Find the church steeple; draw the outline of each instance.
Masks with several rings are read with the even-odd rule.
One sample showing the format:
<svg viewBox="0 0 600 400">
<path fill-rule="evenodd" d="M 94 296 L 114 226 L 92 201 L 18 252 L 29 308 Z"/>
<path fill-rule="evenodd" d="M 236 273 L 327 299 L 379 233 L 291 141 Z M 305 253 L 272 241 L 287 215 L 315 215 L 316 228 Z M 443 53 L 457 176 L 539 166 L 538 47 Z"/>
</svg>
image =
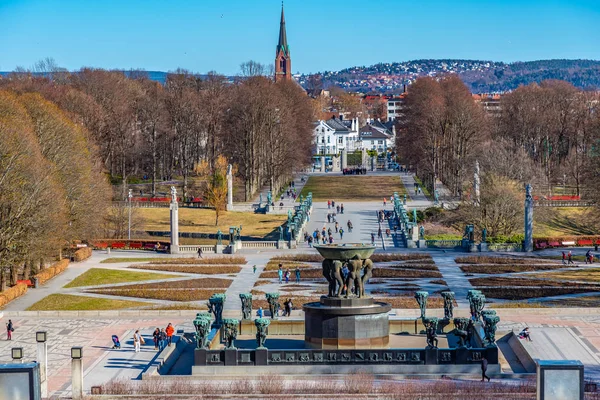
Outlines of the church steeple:
<svg viewBox="0 0 600 400">
<path fill-rule="evenodd" d="M 282 3 L 281 18 L 280 23 L 279 40 L 276 48 L 275 71 L 275 81 L 288 80 L 292 80 L 291 71 L 291 59 L 289 46 L 287 42 L 287 38 L 284 13 L 283 2 Z"/>
<path fill-rule="evenodd" d="M 281 17 L 280 24 L 279 41 L 277 46 L 276 53 L 278 55 L 279 51 L 283 51 L 285 55 L 289 55 L 289 48 L 287 42 L 287 37 L 286 32 L 284 12 L 283 3 L 282 4 Z"/>
</svg>

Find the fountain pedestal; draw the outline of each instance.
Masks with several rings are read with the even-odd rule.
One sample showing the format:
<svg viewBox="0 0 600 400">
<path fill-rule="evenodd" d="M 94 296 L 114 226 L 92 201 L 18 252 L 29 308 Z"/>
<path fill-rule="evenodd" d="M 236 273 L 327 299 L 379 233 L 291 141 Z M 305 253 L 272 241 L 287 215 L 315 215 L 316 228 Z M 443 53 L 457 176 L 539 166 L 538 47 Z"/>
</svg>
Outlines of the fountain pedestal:
<svg viewBox="0 0 600 400">
<path fill-rule="evenodd" d="M 389 343 L 389 322 L 388 313 L 391 309 L 390 303 L 376 302 L 371 298 L 352 298 L 330 297 L 322 296 L 319 302 L 308 303 L 303 305 L 305 316 L 305 342 L 307 347 L 317 349 L 376 349 L 386 348 Z"/>
</svg>

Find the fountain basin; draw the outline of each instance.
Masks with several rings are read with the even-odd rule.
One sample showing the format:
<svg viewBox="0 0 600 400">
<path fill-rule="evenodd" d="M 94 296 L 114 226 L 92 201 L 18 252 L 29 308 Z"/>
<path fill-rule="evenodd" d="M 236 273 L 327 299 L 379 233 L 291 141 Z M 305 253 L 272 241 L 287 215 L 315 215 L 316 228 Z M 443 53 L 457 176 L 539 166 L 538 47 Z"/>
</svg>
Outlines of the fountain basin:
<svg viewBox="0 0 600 400">
<path fill-rule="evenodd" d="M 319 302 L 308 303 L 303 305 L 305 316 L 305 344 L 308 348 L 321 349 L 364 349 L 387 348 L 389 341 L 389 320 L 388 313 L 391 309 L 390 303 L 376 302 L 371 298 L 334 298 L 323 296 Z"/>
</svg>

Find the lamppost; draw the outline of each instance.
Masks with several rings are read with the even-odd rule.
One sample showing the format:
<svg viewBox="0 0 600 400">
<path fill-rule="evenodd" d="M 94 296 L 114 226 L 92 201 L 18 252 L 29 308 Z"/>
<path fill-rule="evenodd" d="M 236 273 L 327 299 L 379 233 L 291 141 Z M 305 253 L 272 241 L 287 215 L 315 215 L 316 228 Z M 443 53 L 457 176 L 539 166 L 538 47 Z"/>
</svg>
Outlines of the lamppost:
<svg viewBox="0 0 600 400">
<path fill-rule="evenodd" d="M 128 228 L 128 239 L 131 240 L 131 213 L 132 199 L 133 195 L 132 193 L 132 189 L 129 189 L 128 197 L 129 205 L 129 209 Z"/>
</svg>

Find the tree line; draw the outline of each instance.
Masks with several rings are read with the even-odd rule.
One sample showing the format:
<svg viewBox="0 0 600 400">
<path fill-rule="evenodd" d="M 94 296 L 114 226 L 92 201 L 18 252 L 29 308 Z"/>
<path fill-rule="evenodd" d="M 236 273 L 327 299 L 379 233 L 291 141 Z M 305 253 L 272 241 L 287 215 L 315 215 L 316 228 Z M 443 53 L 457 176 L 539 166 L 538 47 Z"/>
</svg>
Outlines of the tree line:
<svg viewBox="0 0 600 400">
<path fill-rule="evenodd" d="M 184 197 L 199 196 L 202 190 L 191 182 L 199 163 L 208 162 L 211 167 L 221 154 L 231 163 L 237 165 L 238 177 L 243 183 L 245 200 L 249 201 L 263 185 L 268 185 L 275 191 L 282 187 L 295 171 L 303 168 L 310 163 L 312 144 L 312 108 L 309 100 L 299 86 L 291 82 L 275 83 L 263 75 L 267 69 L 259 64 L 251 62 L 242 65 L 245 75 L 233 82 L 213 72 L 203 77 L 181 69 L 168 74 L 164 85 L 149 79 L 144 71 L 124 72 L 85 68 L 73 74 L 59 70 L 43 71 L 43 76 L 20 72 L 0 81 L 0 86 L 21 93 L 38 93 L 54 103 L 89 132 L 90 141 L 97 147 L 99 157 L 112 182 L 121 184 L 121 190 L 115 197 L 126 200 L 128 182 L 146 177 L 151 184 L 151 196 L 157 195 L 157 185 L 162 181 L 181 180 L 180 191 Z"/>
<path fill-rule="evenodd" d="M 72 120 L 54 104 L 36 93 L 18 94 L 0 89 L 0 184 L 0 288 L 4 289 L 8 283 L 15 285 L 19 271 L 24 271 L 25 278 L 44 266 L 46 257 L 59 254 L 62 249 L 77 240 L 92 238 L 102 225 L 110 190 L 100 164 L 95 156 L 94 145 L 90 140 L 87 131 Z"/>
<path fill-rule="evenodd" d="M 463 82 L 455 74 L 438 78 L 419 78 L 410 86 L 406 99 L 405 119 L 398 125 L 397 151 L 403 162 L 411 165 L 418 175 L 431 190 L 435 181 L 443 183 L 453 195 L 463 201 L 463 210 L 473 205 L 478 206 L 466 214 L 480 213 L 475 219 L 481 227 L 491 228 L 498 234 L 507 235 L 522 225 L 522 201 L 525 183 L 532 183 L 535 196 L 546 197 L 567 192 L 593 201 L 597 196 L 596 184 L 600 171 L 600 96 L 598 92 L 583 91 L 564 81 L 549 80 L 521 87 L 501 97 L 499 112 L 486 113 L 482 104 L 476 102 Z M 480 203 L 476 204 L 473 182 L 475 161 L 480 163 L 482 173 Z M 510 223 L 499 215 L 510 216 Z"/>
</svg>

